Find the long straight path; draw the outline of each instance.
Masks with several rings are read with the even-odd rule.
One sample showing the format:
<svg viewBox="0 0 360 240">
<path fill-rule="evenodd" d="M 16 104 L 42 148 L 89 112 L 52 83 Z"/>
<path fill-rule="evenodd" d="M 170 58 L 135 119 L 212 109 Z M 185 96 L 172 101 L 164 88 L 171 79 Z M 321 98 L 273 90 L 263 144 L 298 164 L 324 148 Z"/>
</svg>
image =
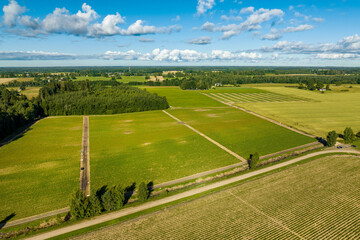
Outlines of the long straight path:
<svg viewBox="0 0 360 240">
<path fill-rule="evenodd" d="M 221 187 L 243 180 L 281 168 L 301 161 L 309 158 L 321 155 L 332 153 L 349 153 L 360 154 L 360 152 L 356 150 L 352 149 L 333 149 L 331 150 L 326 150 L 319 152 L 312 153 L 307 155 L 296 158 L 291 160 L 254 171 L 235 177 L 231 178 L 211 184 L 174 195 L 157 200 L 145 203 L 135 207 L 131 207 L 127 208 L 114 212 L 106 214 L 101 215 L 88 220 L 83 221 L 79 223 L 49 232 L 37 235 L 33 237 L 27 238 L 33 240 L 46 239 L 57 236 L 102 223 L 112 220 L 159 206 L 192 196 L 201 193 Z"/>
<path fill-rule="evenodd" d="M 85 196 L 90 196 L 90 164 L 89 143 L 89 117 L 84 115 L 83 120 L 83 129 L 82 142 L 82 146 L 80 164 L 80 189 L 87 195 Z"/>
<path fill-rule="evenodd" d="M 315 135 L 309 134 L 300 130 L 296 129 L 284 124 L 272 119 L 256 113 L 241 107 L 234 105 L 233 106 L 233 102 L 226 102 L 219 99 L 209 94 L 205 93 L 200 93 L 219 102 L 229 106 L 243 111 L 258 117 L 273 123 L 277 125 L 281 126 L 290 130 L 306 136 L 313 138 L 317 138 Z"/>
<path fill-rule="evenodd" d="M 243 162 L 247 162 L 244 158 L 227 148 L 216 141 L 212 139 L 186 123 L 177 118 L 171 114 L 164 110 L 162 110 L 163 112 L 175 120 L 179 123 L 180 123 L 187 127 L 198 134 L 203 137 L 217 146 L 230 154 L 236 158 Z"/>
</svg>

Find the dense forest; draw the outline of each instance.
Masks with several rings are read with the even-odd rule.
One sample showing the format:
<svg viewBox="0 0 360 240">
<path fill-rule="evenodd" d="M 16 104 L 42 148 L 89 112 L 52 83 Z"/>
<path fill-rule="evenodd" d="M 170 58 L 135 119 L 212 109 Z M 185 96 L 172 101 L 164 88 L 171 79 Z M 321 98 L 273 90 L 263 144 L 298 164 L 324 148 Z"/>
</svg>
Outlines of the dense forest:
<svg viewBox="0 0 360 240">
<path fill-rule="evenodd" d="M 90 83 L 81 82 L 85 84 L 79 84 L 80 88 L 76 90 L 77 84 L 69 84 L 68 86 L 54 83 L 41 89 L 40 92 L 40 97 L 42 101 L 41 105 L 45 115 L 61 115 L 108 114 L 112 114 L 134 112 L 153 110 L 165 109 L 169 107 L 166 97 L 161 97 L 157 95 L 138 88 L 127 86 L 99 87 L 90 87 Z"/>
<path fill-rule="evenodd" d="M 109 82 L 114 86 L 104 86 L 98 83 L 94 83 L 87 81 L 81 81 L 77 82 L 67 81 L 57 82 L 50 82 L 39 90 L 39 96 L 30 100 L 25 96 L 14 90 L 9 90 L 4 86 L 0 84 L 0 139 L 4 138 L 15 131 L 19 128 L 43 116 L 58 115 L 108 114 L 122 113 L 143 111 L 165 109 L 169 107 L 168 103 L 165 97 L 161 97 L 155 94 L 134 87 L 121 85 L 118 83 Z"/>
<path fill-rule="evenodd" d="M 14 90 L 8 91 L 4 86 L 0 86 L 0 140 L 16 130 L 20 127 L 35 120 L 37 118 L 42 114 L 41 108 L 37 99 L 29 100 L 25 96 L 20 94 Z"/>
</svg>

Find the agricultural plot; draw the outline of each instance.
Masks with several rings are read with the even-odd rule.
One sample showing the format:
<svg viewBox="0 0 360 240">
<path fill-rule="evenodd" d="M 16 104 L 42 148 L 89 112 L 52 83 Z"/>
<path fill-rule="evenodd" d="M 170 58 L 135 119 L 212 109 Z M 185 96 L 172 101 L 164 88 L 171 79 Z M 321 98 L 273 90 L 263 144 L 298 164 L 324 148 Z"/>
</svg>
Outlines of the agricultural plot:
<svg viewBox="0 0 360 240">
<path fill-rule="evenodd" d="M 178 87 L 144 87 L 148 92 L 156 93 L 160 96 L 166 96 L 170 106 L 175 107 L 195 108 L 198 107 L 224 107 L 224 105 L 218 102 L 203 95 L 199 91 L 189 90 L 182 90 Z"/>
<path fill-rule="evenodd" d="M 79 177 L 80 155 L 82 131 L 82 117 L 63 117 L 59 118 L 50 118 L 44 119 L 35 124 L 23 136 L 0 148 L 0 220 L 13 213 L 17 214 L 12 220 L 34 215 L 68 206 L 70 195 L 75 188 L 79 187 Z"/>
<path fill-rule="evenodd" d="M 316 141 L 315 139 L 302 135 L 242 111 L 229 107 L 225 108 L 179 109 L 169 110 L 168 112 L 210 137 L 244 158 L 248 158 L 250 154 L 257 152 L 262 155 L 273 153 Z"/>
<path fill-rule="evenodd" d="M 214 194 L 143 217 L 108 228 L 84 235 L 79 239 L 356 239 L 360 238 L 360 217 L 359 200 L 360 190 L 358 183 L 360 179 L 360 161 L 359 157 L 343 156 L 328 156 L 269 175 L 254 180 L 250 180 L 230 189 Z"/>
<path fill-rule="evenodd" d="M 148 182 L 152 181 L 156 184 L 224 166 L 239 162 L 239 160 L 195 133 L 183 125 L 178 123 L 161 111 L 146 112 L 125 114 L 107 116 L 90 116 L 90 138 L 91 170 L 91 183 L 92 191 L 106 185 L 121 183 L 124 186 L 131 185 L 134 181 L 138 184 L 142 181 Z"/>
<path fill-rule="evenodd" d="M 304 98 L 303 98 L 284 95 L 273 93 L 263 92 L 259 92 L 261 93 L 211 93 L 207 95 L 211 96 L 220 101 L 228 103 L 239 103 L 260 102 L 304 102 L 308 100 Z"/>
<path fill-rule="evenodd" d="M 291 88 L 280 87 L 262 88 L 275 94 L 285 95 L 289 95 L 293 98 L 300 98 L 311 99 L 305 102 L 301 101 L 291 102 L 237 102 L 236 104 L 247 109 L 299 129 L 318 136 L 326 136 L 327 132 L 334 130 L 340 133 L 347 127 L 352 127 L 356 132 L 360 130 L 360 103 L 360 90 L 360 86 L 354 86 L 347 92 L 342 91 L 333 86 L 331 86 L 334 90 L 323 94 L 316 92 Z"/>
</svg>

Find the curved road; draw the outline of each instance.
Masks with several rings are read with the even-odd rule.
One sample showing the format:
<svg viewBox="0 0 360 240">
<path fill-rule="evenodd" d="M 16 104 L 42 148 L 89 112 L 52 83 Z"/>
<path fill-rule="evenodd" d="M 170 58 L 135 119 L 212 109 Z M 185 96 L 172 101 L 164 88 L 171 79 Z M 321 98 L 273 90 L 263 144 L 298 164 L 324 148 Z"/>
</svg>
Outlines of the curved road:
<svg viewBox="0 0 360 240">
<path fill-rule="evenodd" d="M 195 195 L 201 193 L 237 182 L 243 180 L 287 166 L 301 161 L 309 158 L 330 153 L 349 153 L 360 154 L 360 152 L 354 149 L 331 149 L 313 153 L 303 156 L 284 162 L 255 171 L 250 172 L 246 174 L 221 181 L 202 187 L 194 189 L 165 198 L 154 201 L 148 202 L 138 206 L 126 208 L 118 211 L 106 214 L 101 215 L 88 220 L 86 220 L 76 224 L 52 231 L 35 236 L 27 239 L 45 239 L 58 236 L 64 234 L 84 228 L 92 226 L 122 217 L 148 209 L 159 206 Z"/>
</svg>

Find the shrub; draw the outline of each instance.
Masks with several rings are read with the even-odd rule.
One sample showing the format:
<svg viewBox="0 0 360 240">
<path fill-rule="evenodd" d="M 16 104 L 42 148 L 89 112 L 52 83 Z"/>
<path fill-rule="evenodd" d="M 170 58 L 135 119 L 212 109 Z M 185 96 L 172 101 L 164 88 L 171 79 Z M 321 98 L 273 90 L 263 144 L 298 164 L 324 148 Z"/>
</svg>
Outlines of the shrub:
<svg viewBox="0 0 360 240">
<path fill-rule="evenodd" d="M 355 135 L 353 131 L 350 127 L 347 127 L 344 131 L 343 138 L 345 142 L 346 143 L 348 144 L 353 142 L 355 139 Z"/>
<path fill-rule="evenodd" d="M 338 135 L 336 132 L 337 131 L 330 131 L 327 136 L 327 146 L 330 147 L 335 146 Z"/>
<path fill-rule="evenodd" d="M 149 192 L 144 182 L 142 182 L 139 186 L 138 192 L 139 191 L 138 197 L 138 201 L 140 202 L 144 202 L 148 199 L 149 193 Z"/>
<path fill-rule="evenodd" d="M 250 157 L 248 161 L 249 167 L 251 169 L 255 169 L 259 160 L 259 155 L 256 151 L 256 153 L 250 155 Z"/>
</svg>

